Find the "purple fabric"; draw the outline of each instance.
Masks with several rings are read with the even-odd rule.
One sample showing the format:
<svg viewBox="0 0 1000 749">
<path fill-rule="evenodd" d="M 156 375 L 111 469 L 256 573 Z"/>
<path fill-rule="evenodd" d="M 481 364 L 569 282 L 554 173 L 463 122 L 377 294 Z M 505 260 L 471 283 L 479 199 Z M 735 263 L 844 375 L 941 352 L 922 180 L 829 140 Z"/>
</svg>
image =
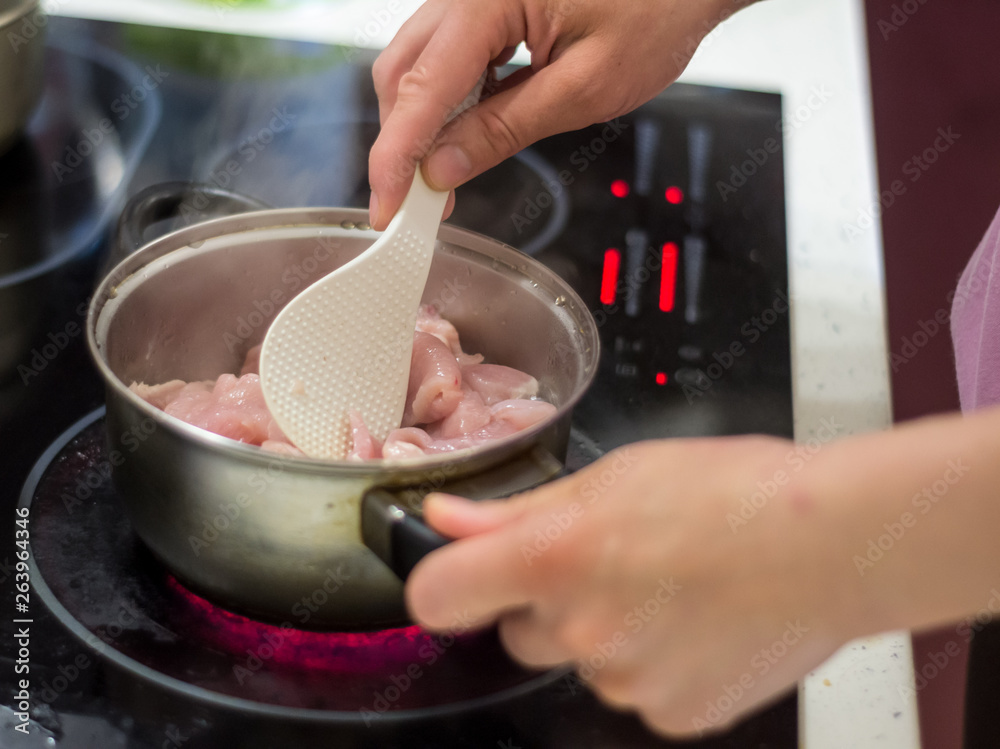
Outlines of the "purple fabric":
<svg viewBox="0 0 1000 749">
<path fill-rule="evenodd" d="M 984 238 L 972 256 L 959 281 L 952 304 L 951 327 L 955 351 L 960 400 L 963 412 L 1000 403 L 1000 211 L 998 211 Z"/>
</svg>

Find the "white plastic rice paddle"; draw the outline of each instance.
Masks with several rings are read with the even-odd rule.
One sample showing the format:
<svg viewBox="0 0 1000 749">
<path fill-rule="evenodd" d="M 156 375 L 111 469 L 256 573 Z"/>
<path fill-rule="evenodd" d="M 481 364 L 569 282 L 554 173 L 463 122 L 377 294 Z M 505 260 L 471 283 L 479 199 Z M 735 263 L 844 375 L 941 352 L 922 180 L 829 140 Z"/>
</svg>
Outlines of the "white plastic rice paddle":
<svg viewBox="0 0 1000 749">
<path fill-rule="evenodd" d="M 366 251 L 301 292 L 277 316 L 266 335 L 260 357 L 260 376 L 265 401 L 276 421 L 294 445 L 311 457 L 345 459 L 353 444 L 349 413 L 358 412 L 372 436 L 381 441 L 400 424 L 406 395 L 416 315 L 429 272 L 437 234 L 448 195 L 428 188 L 417 165 L 410 191 L 384 233 Z"/>
</svg>

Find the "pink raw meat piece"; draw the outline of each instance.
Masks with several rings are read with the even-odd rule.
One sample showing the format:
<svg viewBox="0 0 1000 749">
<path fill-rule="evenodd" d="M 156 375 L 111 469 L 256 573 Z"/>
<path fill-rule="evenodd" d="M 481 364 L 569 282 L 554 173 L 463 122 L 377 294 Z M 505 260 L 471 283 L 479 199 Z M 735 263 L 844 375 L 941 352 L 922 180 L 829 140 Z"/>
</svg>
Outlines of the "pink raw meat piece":
<svg viewBox="0 0 1000 749">
<path fill-rule="evenodd" d="M 448 439 L 435 439 L 424 430 L 417 427 L 408 427 L 395 430 L 388 435 L 382 449 L 382 458 L 388 460 L 402 460 L 422 458 L 430 454 L 450 452 L 477 446 L 488 440 L 479 435 L 466 435 Z"/>
<path fill-rule="evenodd" d="M 422 307 L 417 321 L 403 428 L 390 432 L 383 446 L 372 438 L 359 412 L 350 413 L 353 444 L 348 460 L 404 460 L 470 448 L 503 438 L 552 417 L 556 412 L 555 406 L 533 398 L 539 386 L 532 376 L 506 366 L 481 364 L 482 356 L 463 353 L 454 325 L 440 317 L 432 307 Z M 217 380 L 187 383 L 178 379 L 152 386 L 133 382 L 131 389 L 149 403 L 186 422 L 230 438 L 255 445 L 279 455 L 305 457 L 303 453 L 290 443 L 271 417 L 264 402 L 258 374 L 260 345 L 248 350 L 239 377 L 224 373 Z"/>
<path fill-rule="evenodd" d="M 239 441 L 257 445 L 261 445 L 265 440 L 287 440 L 267 409 L 265 405 L 258 375 L 250 374 L 238 378 L 231 374 L 222 374 L 214 384 L 208 382 L 192 383 L 181 389 L 173 400 L 164 407 L 165 412 L 190 424 Z"/>
<path fill-rule="evenodd" d="M 555 406 L 545 401 L 540 400 L 508 399 L 495 404 L 490 407 L 493 420 L 490 425 L 498 423 L 510 425 L 516 431 L 520 431 L 556 415 L 557 410 Z"/>
<path fill-rule="evenodd" d="M 352 432 L 353 444 L 352 450 L 347 454 L 347 460 L 358 461 L 373 460 L 381 457 L 382 447 L 377 440 L 372 437 L 360 413 L 356 411 L 350 411 L 349 418 Z"/>
<path fill-rule="evenodd" d="M 416 319 L 415 330 L 433 335 L 447 345 L 453 354 L 461 351 L 458 332 L 452 323 L 442 318 L 432 305 L 421 305 Z"/>
<path fill-rule="evenodd" d="M 141 398 L 162 411 L 178 394 L 188 383 L 181 380 L 173 380 L 157 385 L 149 385 L 133 382 L 129 388 Z"/>
<path fill-rule="evenodd" d="M 382 446 L 382 459 L 393 460 L 419 458 L 425 455 L 429 446 L 433 443 L 433 439 L 422 429 L 415 427 L 407 427 L 394 430 L 390 432 Z"/>
<path fill-rule="evenodd" d="M 477 364 L 483 361 L 483 356 L 479 354 L 467 354 L 462 350 L 457 330 L 451 322 L 442 318 L 432 305 L 421 305 L 417 318 L 415 328 L 418 332 L 424 332 L 433 335 L 447 345 L 461 366 Z"/>
<path fill-rule="evenodd" d="M 538 394 L 538 381 L 532 376 L 519 370 L 502 365 L 492 364 L 475 364 L 462 367 L 463 387 L 474 391 L 481 395 L 486 405 L 491 406 L 504 400 L 532 398 Z"/>
<path fill-rule="evenodd" d="M 430 423 L 441 420 L 455 410 L 462 397 L 460 368 L 453 354 L 441 340 L 428 333 L 416 332 L 414 338 L 406 402 L 402 422 L 404 427 Z"/>
<path fill-rule="evenodd" d="M 507 437 L 545 420 L 554 415 L 557 410 L 553 405 L 543 401 L 516 399 L 510 399 L 496 404 L 488 409 L 490 416 L 488 423 L 476 430 L 445 436 L 440 429 L 440 424 L 429 425 L 427 430 L 415 427 L 401 428 L 389 433 L 382 448 L 382 458 L 388 460 L 403 460 L 423 457 L 428 454 L 450 452 L 475 447 Z"/>
<path fill-rule="evenodd" d="M 266 440 L 259 445 L 263 449 L 281 455 L 296 457 L 306 457 L 304 453 L 289 442 L 280 440 Z"/>
<path fill-rule="evenodd" d="M 240 376 L 248 374 L 259 374 L 259 370 L 260 356 L 262 348 L 262 344 L 258 344 L 250 349 L 247 353 L 242 367 L 240 371 Z"/>
<path fill-rule="evenodd" d="M 443 419 L 427 426 L 426 431 L 435 439 L 449 439 L 458 437 L 478 431 L 490 423 L 492 414 L 480 394 L 472 390 L 463 390 L 463 397 L 455 409 Z"/>
</svg>

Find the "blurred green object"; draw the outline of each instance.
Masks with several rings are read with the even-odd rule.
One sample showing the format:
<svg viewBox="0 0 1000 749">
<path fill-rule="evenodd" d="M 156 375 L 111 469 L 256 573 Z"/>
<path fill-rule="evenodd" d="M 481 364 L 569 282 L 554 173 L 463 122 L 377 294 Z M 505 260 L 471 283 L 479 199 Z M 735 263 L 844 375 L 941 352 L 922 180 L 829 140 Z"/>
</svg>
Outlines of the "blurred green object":
<svg viewBox="0 0 1000 749">
<path fill-rule="evenodd" d="M 221 9 L 243 6 L 285 5 L 288 4 L 287 0 L 194 0 L 194 2 L 199 2 L 203 4 L 212 5 Z"/>
<path fill-rule="evenodd" d="M 270 79 L 323 71 L 350 63 L 359 51 L 349 47 L 325 45 L 316 43 L 236 35 L 232 34 L 130 24 L 125 26 L 122 39 L 126 50 L 187 72 L 223 80 L 248 79 Z M 219 4 L 222 11 L 229 7 L 233 0 L 197 0 L 206 3 Z M 246 4 L 265 4 L 275 0 L 238 0 Z"/>
</svg>

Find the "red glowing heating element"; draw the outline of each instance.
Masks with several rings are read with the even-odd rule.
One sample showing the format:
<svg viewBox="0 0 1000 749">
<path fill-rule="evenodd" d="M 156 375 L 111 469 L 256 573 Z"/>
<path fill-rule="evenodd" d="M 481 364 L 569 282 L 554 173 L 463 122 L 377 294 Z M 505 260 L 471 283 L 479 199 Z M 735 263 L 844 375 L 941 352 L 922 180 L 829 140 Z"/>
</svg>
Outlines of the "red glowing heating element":
<svg viewBox="0 0 1000 749">
<path fill-rule="evenodd" d="M 317 669 L 329 673 L 354 674 L 381 673 L 388 669 L 405 669 L 433 636 L 416 625 L 412 625 L 369 632 L 325 632 L 297 629 L 292 622 L 275 625 L 262 623 L 219 607 L 188 590 L 169 574 L 166 579 L 169 592 L 174 596 L 175 616 L 184 621 L 186 630 L 202 641 L 223 652 L 258 655 L 264 651 L 270 654 L 263 659 L 278 666 L 298 666 L 304 669 Z"/>
<path fill-rule="evenodd" d="M 666 373 L 662 372 L 657 372 L 655 376 L 655 380 L 656 384 L 661 386 L 666 384 L 668 379 Z"/>
<path fill-rule="evenodd" d="M 663 244 L 662 250 L 661 281 L 659 303 L 659 310 L 669 312 L 674 309 L 678 255 L 678 245 L 672 242 Z"/>
<path fill-rule="evenodd" d="M 619 250 L 614 248 L 610 248 L 605 251 L 600 297 L 601 304 L 610 305 L 615 302 L 621 258 L 621 254 Z"/>
<path fill-rule="evenodd" d="M 612 182 L 610 188 L 613 195 L 618 198 L 624 198 L 629 194 L 630 190 L 629 184 L 625 180 L 617 179 Z"/>
<path fill-rule="evenodd" d="M 683 201 L 684 195 L 683 191 L 678 186 L 671 186 L 666 189 L 665 194 L 665 198 L 667 202 L 674 205 L 678 205 Z"/>
</svg>

